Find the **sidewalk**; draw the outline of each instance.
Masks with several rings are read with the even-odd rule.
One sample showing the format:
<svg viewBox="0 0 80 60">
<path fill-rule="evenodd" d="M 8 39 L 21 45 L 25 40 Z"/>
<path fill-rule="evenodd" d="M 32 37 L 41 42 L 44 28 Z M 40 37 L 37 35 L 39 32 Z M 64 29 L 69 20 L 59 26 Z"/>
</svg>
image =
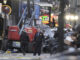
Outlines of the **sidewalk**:
<svg viewBox="0 0 80 60">
<path fill-rule="evenodd" d="M 5 53 L 4 54 L 0 54 L 0 60 L 5 59 L 12 59 L 10 60 L 14 59 L 13 60 L 17 59 L 21 59 L 32 60 L 41 60 L 39 59 L 43 60 L 48 59 L 50 56 L 50 54 L 41 54 L 41 56 L 35 55 L 37 56 L 33 56 L 33 54 L 31 53 L 26 53 L 26 55 L 24 57 L 22 53 L 8 53 L 10 54 Z"/>
</svg>

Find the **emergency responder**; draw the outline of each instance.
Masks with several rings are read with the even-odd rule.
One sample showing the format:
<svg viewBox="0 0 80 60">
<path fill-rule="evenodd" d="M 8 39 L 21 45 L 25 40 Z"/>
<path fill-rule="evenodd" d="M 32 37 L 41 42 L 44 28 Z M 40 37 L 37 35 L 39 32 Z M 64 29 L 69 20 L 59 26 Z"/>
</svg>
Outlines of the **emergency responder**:
<svg viewBox="0 0 80 60">
<path fill-rule="evenodd" d="M 42 42 L 42 41 L 44 37 L 43 32 L 41 32 L 41 31 L 38 27 L 38 31 L 35 35 L 34 40 L 34 51 L 33 55 L 35 56 L 37 52 L 40 57 L 41 52 Z"/>
<path fill-rule="evenodd" d="M 27 50 L 28 52 L 28 47 L 29 37 L 25 30 L 24 30 L 21 35 L 20 37 L 21 45 L 21 50 L 23 54 L 24 56 Z"/>
</svg>

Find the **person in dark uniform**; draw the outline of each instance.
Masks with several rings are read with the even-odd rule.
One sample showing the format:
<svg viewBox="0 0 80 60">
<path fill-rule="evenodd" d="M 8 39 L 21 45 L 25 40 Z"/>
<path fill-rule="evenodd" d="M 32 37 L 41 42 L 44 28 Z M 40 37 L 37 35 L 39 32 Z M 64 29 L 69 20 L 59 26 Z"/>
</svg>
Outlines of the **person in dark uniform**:
<svg viewBox="0 0 80 60">
<path fill-rule="evenodd" d="M 3 33 L 3 24 L 4 20 L 0 14 L 0 39 L 2 37 Z M 1 51 L 2 44 L 2 40 L 0 40 L 0 49 Z"/>
<path fill-rule="evenodd" d="M 55 27 L 55 19 L 53 17 L 51 24 L 50 22 L 50 26 L 51 28 Z"/>
<path fill-rule="evenodd" d="M 53 17 L 52 26 L 55 27 L 55 19 Z"/>
<path fill-rule="evenodd" d="M 38 27 L 38 31 L 35 35 L 34 40 L 34 51 L 33 55 L 35 56 L 37 52 L 40 57 L 41 52 L 42 42 L 42 41 L 44 37 L 43 32 L 42 33 Z"/>
<path fill-rule="evenodd" d="M 0 15 L 0 36 L 2 36 L 2 35 L 3 31 L 2 33 L 3 29 L 3 19 Z"/>
<path fill-rule="evenodd" d="M 29 37 L 27 33 L 25 32 L 27 31 L 23 31 L 20 37 L 21 45 L 21 50 L 23 54 L 24 56 L 25 54 L 28 49 Z"/>
</svg>

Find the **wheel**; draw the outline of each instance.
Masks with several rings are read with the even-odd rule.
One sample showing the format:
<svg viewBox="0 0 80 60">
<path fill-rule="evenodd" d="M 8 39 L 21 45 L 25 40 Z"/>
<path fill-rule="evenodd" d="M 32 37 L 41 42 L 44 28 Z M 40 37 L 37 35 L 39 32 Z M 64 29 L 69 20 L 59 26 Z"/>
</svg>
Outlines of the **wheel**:
<svg viewBox="0 0 80 60">
<path fill-rule="evenodd" d="M 2 40 L 2 50 L 5 51 L 8 49 L 8 40 Z"/>
</svg>

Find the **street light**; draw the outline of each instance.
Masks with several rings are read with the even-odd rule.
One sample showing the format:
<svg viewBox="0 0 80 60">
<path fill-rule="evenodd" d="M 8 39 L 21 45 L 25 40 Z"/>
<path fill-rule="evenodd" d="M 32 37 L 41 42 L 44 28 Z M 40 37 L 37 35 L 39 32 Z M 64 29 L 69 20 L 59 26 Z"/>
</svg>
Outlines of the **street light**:
<svg viewBox="0 0 80 60">
<path fill-rule="evenodd" d="M 77 20 L 80 18 L 78 16 L 74 16 L 74 19 Z"/>
<path fill-rule="evenodd" d="M 76 15 L 66 15 L 65 18 L 67 20 L 78 20 L 80 18 Z"/>
<path fill-rule="evenodd" d="M 70 17 L 70 20 L 74 20 L 74 16 L 72 14 Z"/>
<path fill-rule="evenodd" d="M 7 0 L 3 0 L 3 3 L 6 4 L 7 2 Z"/>
<path fill-rule="evenodd" d="M 65 17 L 66 20 L 69 20 L 70 18 L 69 14 L 68 16 L 67 14 Z"/>
<path fill-rule="evenodd" d="M 68 14 L 70 15 L 66 15 L 65 18 L 67 20 L 71 23 L 70 24 L 73 24 L 71 22 L 73 22 L 74 25 L 73 26 L 77 25 L 76 24 L 76 21 L 80 18 L 76 15 L 74 15 Z"/>
</svg>

